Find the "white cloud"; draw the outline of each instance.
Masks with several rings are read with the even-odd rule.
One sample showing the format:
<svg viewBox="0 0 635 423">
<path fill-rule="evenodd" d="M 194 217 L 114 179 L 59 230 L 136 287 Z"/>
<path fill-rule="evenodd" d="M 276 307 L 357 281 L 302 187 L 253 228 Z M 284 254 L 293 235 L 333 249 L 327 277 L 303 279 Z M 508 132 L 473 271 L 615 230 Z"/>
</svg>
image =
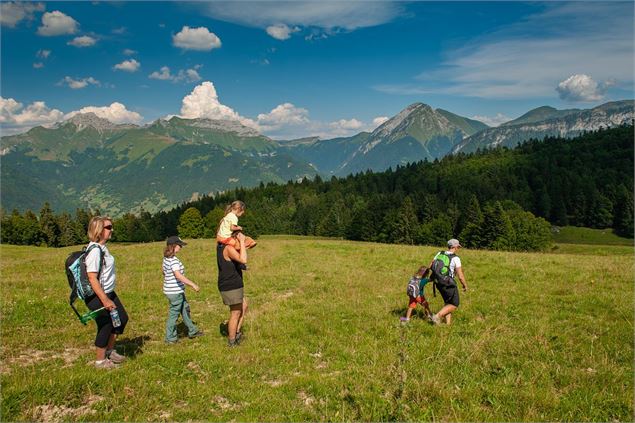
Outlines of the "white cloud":
<svg viewBox="0 0 635 423">
<path fill-rule="evenodd" d="M 33 63 L 33 68 L 38 69 L 42 68 L 44 67 L 44 63 L 40 62 L 37 62 Z"/>
<path fill-rule="evenodd" d="M 186 26 L 184 26 L 181 31 L 173 36 L 173 45 L 180 48 L 188 50 L 211 51 L 212 49 L 221 47 L 221 40 L 215 34 L 211 32 L 205 27 L 193 28 Z"/>
<path fill-rule="evenodd" d="M 389 117 L 383 116 L 378 116 L 380 117 L 375 117 L 372 122 L 372 128 L 373 130 L 378 127 L 384 123 L 389 120 Z"/>
<path fill-rule="evenodd" d="M 77 30 L 79 25 L 78 22 L 71 17 L 59 11 L 45 12 L 42 17 L 42 26 L 39 27 L 37 33 L 43 36 L 53 36 L 69 34 L 74 34 Z"/>
<path fill-rule="evenodd" d="M 72 89 L 80 89 L 84 88 L 90 84 L 92 85 L 101 86 L 100 82 L 92 77 L 90 77 L 79 79 L 74 79 L 67 75 L 64 79 L 57 83 L 58 86 L 66 85 Z"/>
<path fill-rule="evenodd" d="M 47 59 L 52 51 L 48 50 L 40 49 L 42 50 L 38 50 L 36 54 L 36 57 L 43 59 Z"/>
<path fill-rule="evenodd" d="M 126 27 L 120 27 L 118 28 L 112 29 L 112 31 L 110 31 L 114 34 L 119 35 L 125 34 L 127 31 Z"/>
<path fill-rule="evenodd" d="M 43 101 L 36 101 L 24 108 L 22 104 L 11 98 L 7 99 L 0 97 L 0 125 L 3 135 L 8 135 L 23 132 L 35 126 L 42 125 L 50 125 L 62 119 L 64 115 L 60 110 L 48 108 Z"/>
<path fill-rule="evenodd" d="M 71 45 L 77 47 L 89 47 L 94 45 L 97 41 L 96 39 L 89 36 L 81 36 L 75 38 L 71 41 L 67 42 L 67 45 Z"/>
<path fill-rule="evenodd" d="M 294 106 L 292 103 L 285 103 L 277 106 L 268 113 L 264 114 L 259 114 L 257 117 L 257 123 L 262 131 L 273 131 L 281 129 L 282 127 L 304 125 L 310 123 L 308 110 Z"/>
<path fill-rule="evenodd" d="M 42 12 L 46 9 L 43 3 L 17 2 L 2 2 L 0 5 L 0 25 L 13 28 L 22 20 L 34 20 L 34 12 Z"/>
<path fill-rule="evenodd" d="M 633 2 L 553 2 L 543 4 L 542 12 L 526 17 L 522 20 L 464 44 L 463 48 L 449 52 L 441 66 L 421 73 L 415 82 L 388 84 L 375 87 L 379 91 L 400 94 L 424 94 L 429 93 L 503 99 L 549 97 L 554 97 L 554 88 L 567 75 L 582 73 L 593 76 L 598 80 L 616 80 L 628 87 L 633 86 Z"/>
<path fill-rule="evenodd" d="M 370 27 L 383 24 L 392 20 L 403 12 L 403 5 L 393 2 L 359 2 L 355 1 L 345 2 L 312 2 L 298 1 L 281 3 L 263 2 L 251 2 L 247 8 L 242 2 L 211 2 L 200 5 L 204 12 L 213 18 L 243 25 L 265 29 L 275 25 L 286 25 L 290 27 L 316 27 L 329 32 L 339 29 L 351 31 L 359 28 Z"/>
<path fill-rule="evenodd" d="M 491 127 L 496 127 L 513 119 L 501 113 L 497 113 L 495 116 L 491 117 L 492 116 L 478 115 L 473 116 L 470 118 L 479 121 Z"/>
<path fill-rule="evenodd" d="M 277 25 L 272 25 L 266 28 L 266 32 L 272 37 L 279 40 L 284 40 L 289 39 L 292 33 L 300 31 L 300 29 L 296 27 L 295 28 L 291 28 L 285 24 L 275 24 Z"/>
<path fill-rule="evenodd" d="M 124 49 L 123 52 L 124 55 L 129 56 L 137 54 L 137 51 L 130 49 Z"/>
<path fill-rule="evenodd" d="M 82 113 L 87 113 L 91 112 L 100 117 L 108 120 L 111 122 L 119 124 L 124 123 L 140 123 L 144 118 L 138 113 L 127 109 L 126 106 L 118 102 L 114 102 L 109 106 L 98 107 L 96 106 L 90 106 L 84 107 L 76 111 L 71 112 L 65 115 L 63 119 L 68 119 L 77 114 Z"/>
<path fill-rule="evenodd" d="M 613 85 L 613 81 L 609 81 L 599 84 L 589 76 L 584 74 L 576 74 L 559 83 L 556 89 L 561 99 L 571 102 L 590 102 L 602 100 L 609 86 Z"/>
<path fill-rule="evenodd" d="M 120 70 L 128 72 L 135 72 L 140 68 L 140 64 L 137 60 L 133 59 L 128 59 L 130 60 L 125 60 L 122 62 L 114 66 L 113 69 L 118 70 Z"/>
<path fill-rule="evenodd" d="M 205 81 L 194 88 L 192 92 L 182 99 L 181 116 L 188 119 L 201 118 L 238 121 L 244 125 L 254 128 L 258 126 L 251 120 L 241 116 L 231 108 L 220 103 L 216 90 L 213 83 L 209 81 Z"/>
<path fill-rule="evenodd" d="M 170 68 L 166 66 L 162 66 L 164 67 L 161 67 L 160 71 L 156 71 L 152 72 L 149 76 L 150 79 L 165 80 L 171 80 L 173 77 L 170 72 Z"/>
<path fill-rule="evenodd" d="M 197 70 L 202 66 L 197 64 L 194 68 L 183 70 L 179 70 L 176 75 L 171 74 L 170 68 L 166 66 L 161 67 L 160 71 L 156 71 L 152 72 L 149 76 L 150 79 L 165 80 L 169 80 L 173 82 L 197 82 L 202 79 Z"/>
</svg>

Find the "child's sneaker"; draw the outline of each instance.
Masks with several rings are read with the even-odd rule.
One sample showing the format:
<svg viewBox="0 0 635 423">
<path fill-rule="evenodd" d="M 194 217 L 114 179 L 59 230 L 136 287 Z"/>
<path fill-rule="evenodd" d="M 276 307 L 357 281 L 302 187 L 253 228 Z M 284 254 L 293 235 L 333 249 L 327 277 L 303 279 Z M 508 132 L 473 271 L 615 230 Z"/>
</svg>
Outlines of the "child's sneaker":
<svg viewBox="0 0 635 423">
<path fill-rule="evenodd" d="M 410 319 L 405 317 L 400 317 L 400 323 L 404 325 L 408 323 Z"/>
<path fill-rule="evenodd" d="M 103 360 L 101 360 L 95 361 L 94 364 L 95 368 L 100 369 L 105 369 L 109 370 L 117 368 L 117 366 L 114 362 L 107 358 Z"/>
<path fill-rule="evenodd" d="M 126 357 L 121 355 L 117 353 L 117 351 L 113 349 L 114 350 L 107 350 L 106 353 L 106 357 L 111 361 L 116 364 L 119 364 L 123 363 L 126 359 Z"/>
<path fill-rule="evenodd" d="M 191 339 L 198 337 L 200 337 L 204 335 L 203 331 L 200 330 L 198 331 L 192 335 L 188 335 L 188 338 Z"/>
</svg>

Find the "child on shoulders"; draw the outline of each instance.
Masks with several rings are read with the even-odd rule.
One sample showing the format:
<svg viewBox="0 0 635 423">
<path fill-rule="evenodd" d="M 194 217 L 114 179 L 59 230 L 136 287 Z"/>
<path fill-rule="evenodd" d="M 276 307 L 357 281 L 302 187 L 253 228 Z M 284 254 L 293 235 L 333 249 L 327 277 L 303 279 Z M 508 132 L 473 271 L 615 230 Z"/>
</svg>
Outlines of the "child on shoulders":
<svg viewBox="0 0 635 423">
<path fill-rule="evenodd" d="M 240 245 L 232 235 L 235 231 L 242 231 L 242 227 L 238 225 L 238 218 L 244 214 L 246 207 L 244 202 L 236 200 L 226 207 L 225 215 L 220 222 L 216 237 L 218 243 L 228 245 L 230 245 L 236 249 L 240 249 Z M 247 249 L 257 246 L 257 242 L 250 237 L 246 236 L 244 244 Z"/>
</svg>

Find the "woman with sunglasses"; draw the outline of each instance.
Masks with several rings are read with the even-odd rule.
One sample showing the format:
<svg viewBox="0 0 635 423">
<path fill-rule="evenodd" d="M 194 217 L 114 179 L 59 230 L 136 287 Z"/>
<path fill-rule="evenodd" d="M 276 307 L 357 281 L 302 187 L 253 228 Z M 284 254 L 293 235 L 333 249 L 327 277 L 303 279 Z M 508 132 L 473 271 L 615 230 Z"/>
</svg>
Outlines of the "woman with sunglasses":
<svg viewBox="0 0 635 423">
<path fill-rule="evenodd" d="M 95 295 L 85 298 L 86 306 L 91 310 L 106 308 L 95 319 L 97 326 L 97 334 L 95 339 L 96 353 L 95 367 L 99 368 L 110 369 L 125 361 L 125 357 L 117 353 L 114 347 L 117 334 L 122 334 L 128 321 L 128 316 L 124 307 L 115 292 L 115 270 L 114 259 L 106 246 L 107 241 L 111 238 L 113 229 L 112 220 L 108 217 L 97 216 L 92 218 L 89 224 L 87 233 L 90 240 L 87 250 L 90 248 L 85 260 L 87 275 Z M 92 245 L 99 247 L 90 249 Z"/>
</svg>

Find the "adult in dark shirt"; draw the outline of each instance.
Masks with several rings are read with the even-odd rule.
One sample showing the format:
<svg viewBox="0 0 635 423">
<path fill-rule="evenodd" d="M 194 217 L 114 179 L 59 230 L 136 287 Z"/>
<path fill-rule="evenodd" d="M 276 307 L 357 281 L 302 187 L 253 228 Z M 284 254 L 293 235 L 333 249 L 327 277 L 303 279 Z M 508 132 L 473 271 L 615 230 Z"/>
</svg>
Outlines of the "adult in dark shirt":
<svg viewBox="0 0 635 423">
<path fill-rule="evenodd" d="M 242 334 L 241 329 L 247 305 L 244 295 L 244 288 L 242 271 L 247 262 L 247 249 L 245 246 L 245 235 L 239 232 L 234 235 L 239 245 L 239 250 L 237 250 L 231 245 L 217 243 L 218 286 L 224 304 L 228 305 L 230 310 L 230 318 L 228 324 L 228 345 L 231 347 L 237 346 L 240 342 Z"/>
</svg>

